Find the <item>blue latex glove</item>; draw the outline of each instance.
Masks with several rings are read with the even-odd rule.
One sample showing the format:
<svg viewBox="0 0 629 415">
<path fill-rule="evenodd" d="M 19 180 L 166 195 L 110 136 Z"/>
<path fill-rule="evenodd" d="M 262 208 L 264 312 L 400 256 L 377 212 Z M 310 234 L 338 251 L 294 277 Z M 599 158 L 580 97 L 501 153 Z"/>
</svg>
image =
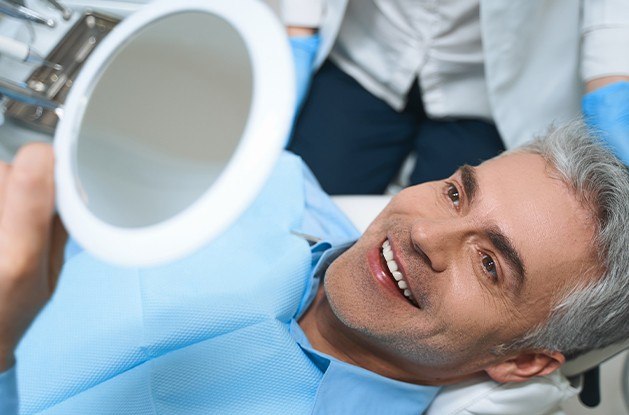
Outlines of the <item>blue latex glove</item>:
<svg viewBox="0 0 629 415">
<path fill-rule="evenodd" d="M 582 103 L 582 109 L 587 125 L 600 133 L 602 139 L 607 142 L 616 155 L 627 165 L 629 165 L 629 81 L 620 81 L 608 85 L 586 94 L 583 98 Z"/>
<path fill-rule="evenodd" d="M 319 34 L 309 36 L 297 36 L 289 38 L 296 71 L 296 84 L 297 100 L 296 111 L 300 108 L 305 96 L 311 81 L 313 65 L 318 49 L 320 41 Z"/>
</svg>

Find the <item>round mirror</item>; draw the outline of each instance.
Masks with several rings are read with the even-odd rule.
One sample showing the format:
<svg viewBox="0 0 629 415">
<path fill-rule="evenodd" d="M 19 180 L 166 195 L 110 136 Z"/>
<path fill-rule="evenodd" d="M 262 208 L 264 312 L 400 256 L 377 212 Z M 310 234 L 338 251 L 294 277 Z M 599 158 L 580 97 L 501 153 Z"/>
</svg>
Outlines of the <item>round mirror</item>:
<svg viewBox="0 0 629 415">
<path fill-rule="evenodd" d="M 132 228 L 158 224 L 185 210 L 208 190 L 223 170 L 237 148 L 249 115 L 253 83 L 251 63 L 243 39 L 229 23 L 213 14 L 183 12 L 157 20 L 133 35 L 107 63 L 90 96 L 79 130 L 80 140 L 77 144 L 76 171 L 87 207 L 95 216 L 112 225 Z"/>
<path fill-rule="evenodd" d="M 103 259 L 122 265 L 154 265 L 187 255 L 220 233 L 240 215 L 257 195 L 286 141 L 294 104 L 292 61 L 283 28 L 264 4 L 254 0 L 222 1 L 194 0 L 173 2 L 166 0 L 150 5 L 121 23 L 97 48 L 86 64 L 70 93 L 55 138 L 59 211 L 68 229 L 81 245 Z"/>
</svg>

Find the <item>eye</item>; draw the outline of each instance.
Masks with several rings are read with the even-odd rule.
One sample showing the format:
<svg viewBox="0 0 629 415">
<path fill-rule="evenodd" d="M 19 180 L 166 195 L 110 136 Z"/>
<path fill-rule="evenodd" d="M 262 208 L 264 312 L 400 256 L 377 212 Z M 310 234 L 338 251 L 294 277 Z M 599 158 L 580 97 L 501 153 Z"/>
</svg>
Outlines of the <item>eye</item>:
<svg viewBox="0 0 629 415">
<path fill-rule="evenodd" d="M 481 260 L 483 268 L 488 275 L 494 280 L 497 280 L 498 276 L 496 265 L 496 264 L 491 256 L 487 255 L 488 254 L 481 253 Z"/>
<path fill-rule="evenodd" d="M 458 209 L 460 205 L 460 194 L 458 188 L 453 184 L 448 184 L 447 190 L 446 192 L 447 196 L 452 202 L 454 206 Z"/>
</svg>

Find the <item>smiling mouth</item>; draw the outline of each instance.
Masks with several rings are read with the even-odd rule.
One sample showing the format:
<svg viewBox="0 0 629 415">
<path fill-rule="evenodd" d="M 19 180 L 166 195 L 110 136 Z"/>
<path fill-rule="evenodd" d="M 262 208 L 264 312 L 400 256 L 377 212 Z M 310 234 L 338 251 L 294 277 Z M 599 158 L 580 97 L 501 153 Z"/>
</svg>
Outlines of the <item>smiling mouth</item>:
<svg viewBox="0 0 629 415">
<path fill-rule="evenodd" d="M 397 263 L 394 258 L 392 249 L 389 241 L 387 238 L 382 245 L 381 254 L 382 261 L 386 264 L 385 271 L 388 270 L 387 274 L 392 280 L 402 295 L 415 307 L 419 308 L 417 302 L 410 291 L 408 283 L 405 277 L 402 273 Z"/>
</svg>

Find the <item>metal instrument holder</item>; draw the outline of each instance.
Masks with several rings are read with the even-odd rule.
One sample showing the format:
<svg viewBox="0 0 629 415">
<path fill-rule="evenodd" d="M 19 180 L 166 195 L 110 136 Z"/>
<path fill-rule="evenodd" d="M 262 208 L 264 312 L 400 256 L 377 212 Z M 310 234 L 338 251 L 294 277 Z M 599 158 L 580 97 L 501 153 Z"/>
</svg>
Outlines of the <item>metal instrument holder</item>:
<svg viewBox="0 0 629 415">
<path fill-rule="evenodd" d="M 49 62 L 61 65 L 61 69 L 42 66 L 36 69 L 24 83 L 37 94 L 61 106 L 63 105 L 71 87 L 85 61 L 99 43 L 116 25 L 120 20 L 114 17 L 94 12 L 86 12 L 66 34 L 45 59 Z M 24 127 L 47 134 L 53 135 L 58 121 L 58 111 L 44 106 L 30 104 L 9 99 L 5 116 Z"/>
</svg>

